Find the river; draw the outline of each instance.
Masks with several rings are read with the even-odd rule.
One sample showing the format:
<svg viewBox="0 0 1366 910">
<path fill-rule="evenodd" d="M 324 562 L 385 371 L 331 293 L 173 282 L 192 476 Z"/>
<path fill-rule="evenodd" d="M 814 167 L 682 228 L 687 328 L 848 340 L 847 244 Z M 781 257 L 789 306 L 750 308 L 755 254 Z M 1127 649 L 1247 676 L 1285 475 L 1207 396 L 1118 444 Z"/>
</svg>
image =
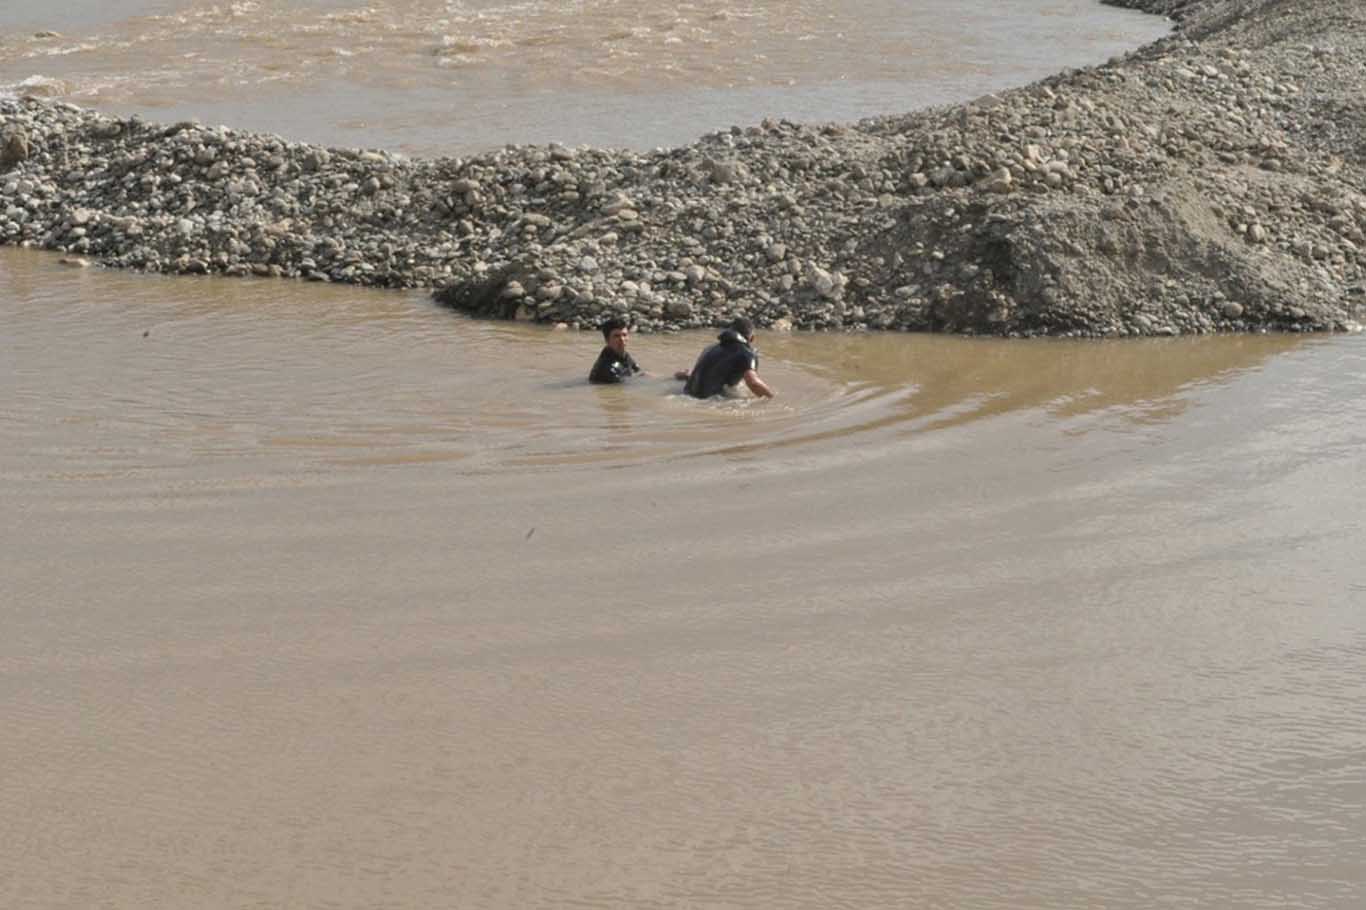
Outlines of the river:
<svg viewBox="0 0 1366 910">
<path fill-rule="evenodd" d="M 282 281 L 150 276 L 66 267 L 40 251 L 0 249 L 0 903 L 5 908 L 894 908 L 1356 908 L 1366 903 L 1366 529 L 1366 346 L 1361 337 L 1239 336 L 1088 342 L 759 332 L 762 374 L 780 393 L 774 401 L 693 402 L 666 376 L 692 361 L 708 334 L 636 335 L 631 350 L 652 375 L 625 387 L 590 387 L 582 380 L 602 343 L 597 335 L 464 319 L 415 294 Z M 79 7 L 6 6 L 9 27 L 118 32 L 178 4 L 148 2 Z M 367 126 L 366 144 L 429 148 L 435 133 Z M 298 16 L 348 3 L 218 4 Z M 217 89 L 187 83 L 175 106 L 214 108 Z M 250 97 L 233 123 L 266 116 L 270 105 Z M 510 7 L 565 17 L 568 3 Z M 438 18 L 482 6 L 447 2 Z M 306 129 L 339 129 L 321 113 Z"/>
<path fill-rule="evenodd" d="M 1051 74 L 1061 66 L 1097 63 L 1166 33 L 1163 20 L 1082 0 L 1001 0 L 966 4 L 953 0 L 771 0 L 743 5 L 721 0 L 65 0 L 7 0 L 0 10 L 0 88 L 56 98 L 118 114 L 167 121 L 192 118 L 332 145 L 384 148 L 414 154 L 464 154 L 510 143 L 551 142 L 646 149 L 689 142 L 706 132 L 776 116 L 809 121 L 848 120 L 961 100 Z"/>
</svg>

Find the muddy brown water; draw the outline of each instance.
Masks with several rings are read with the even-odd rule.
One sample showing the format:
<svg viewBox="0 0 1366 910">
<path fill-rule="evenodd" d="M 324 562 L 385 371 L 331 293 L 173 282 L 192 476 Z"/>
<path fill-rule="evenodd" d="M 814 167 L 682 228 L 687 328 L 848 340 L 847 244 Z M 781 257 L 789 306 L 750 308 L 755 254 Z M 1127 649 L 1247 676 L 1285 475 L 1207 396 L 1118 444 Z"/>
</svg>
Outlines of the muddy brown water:
<svg viewBox="0 0 1366 910">
<path fill-rule="evenodd" d="M 1096 63 L 1155 39 L 1170 30 L 1162 19 L 1085 0 L 859 0 L 763 0 L 742 4 L 721 0 L 83 0 L 6 0 L 0 7 L 0 89 L 61 99 L 121 116 L 136 113 L 159 122 L 190 118 L 330 145 L 375 147 L 420 154 L 465 154 L 516 141 L 641 148 L 688 143 L 702 134 L 771 117 L 846 121 L 976 97 L 1050 74 L 1062 67 Z"/>
<path fill-rule="evenodd" d="M 174 279 L 64 268 L 48 253 L 0 249 L 0 904 L 7 908 L 828 907 L 1359 907 L 1366 898 L 1366 531 L 1366 348 L 1359 337 L 1223 337 L 1096 343 L 760 333 L 761 369 L 781 394 L 775 402 L 691 402 L 663 377 L 611 389 L 583 383 L 598 337 L 462 319 L 416 296 L 276 281 Z M 635 356 L 661 376 L 692 359 L 706 335 L 636 336 Z"/>
<path fill-rule="evenodd" d="M 0 908 L 812 908 L 1358 908 L 1366 904 L 1366 493 L 1366 349 L 1361 338 L 1233 337 L 1094 343 L 760 333 L 762 369 L 779 400 L 694 403 L 663 376 L 691 362 L 707 335 L 637 336 L 631 349 L 656 376 L 620 389 L 585 385 L 598 337 L 461 319 L 421 297 L 290 282 L 173 279 L 64 268 L 49 254 L 0 248 Z M 966 98 L 1131 48 L 1166 31 L 1162 22 L 1081 0 L 723 3 L 376 0 L 11 0 L 0 6 L 0 86 L 160 120 L 194 117 L 306 140 L 448 154 L 525 140 L 652 147 L 767 116 L 844 120 Z"/>
</svg>

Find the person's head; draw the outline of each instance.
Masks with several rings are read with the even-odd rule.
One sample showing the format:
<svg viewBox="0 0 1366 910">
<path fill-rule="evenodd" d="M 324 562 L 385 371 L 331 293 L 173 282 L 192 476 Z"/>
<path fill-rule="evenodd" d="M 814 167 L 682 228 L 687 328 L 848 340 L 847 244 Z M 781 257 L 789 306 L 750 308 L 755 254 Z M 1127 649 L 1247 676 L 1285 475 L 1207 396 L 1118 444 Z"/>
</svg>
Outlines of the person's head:
<svg viewBox="0 0 1366 910">
<path fill-rule="evenodd" d="M 625 320 L 619 317 L 612 317 L 602 323 L 601 330 L 608 347 L 619 354 L 624 353 L 631 330 Z"/>
<path fill-rule="evenodd" d="M 747 342 L 752 342 L 754 334 L 754 327 L 752 321 L 745 317 L 735 317 L 728 327 L 737 333 Z"/>
</svg>

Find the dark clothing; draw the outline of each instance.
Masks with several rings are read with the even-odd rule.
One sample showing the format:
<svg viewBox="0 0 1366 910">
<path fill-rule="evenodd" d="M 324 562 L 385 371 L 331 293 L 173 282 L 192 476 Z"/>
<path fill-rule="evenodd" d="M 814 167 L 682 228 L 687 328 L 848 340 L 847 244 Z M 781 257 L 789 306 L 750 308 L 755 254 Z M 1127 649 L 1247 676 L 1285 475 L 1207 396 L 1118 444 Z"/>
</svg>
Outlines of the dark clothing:
<svg viewBox="0 0 1366 910">
<path fill-rule="evenodd" d="M 758 370 L 758 355 L 735 330 L 727 329 L 718 336 L 719 342 L 705 349 L 699 357 L 690 374 L 684 389 L 687 394 L 697 398 L 709 398 L 723 393 L 724 388 L 738 384 L 749 370 Z"/>
<path fill-rule="evenodd" d="M 620 383 L 637 373 L 641 372 L 641 368 L 628 353 L 617 354 L 611 347 L 604 347 L 592 368 L 589 377 L 591 383 L 611 384 Z"/>
</svg>

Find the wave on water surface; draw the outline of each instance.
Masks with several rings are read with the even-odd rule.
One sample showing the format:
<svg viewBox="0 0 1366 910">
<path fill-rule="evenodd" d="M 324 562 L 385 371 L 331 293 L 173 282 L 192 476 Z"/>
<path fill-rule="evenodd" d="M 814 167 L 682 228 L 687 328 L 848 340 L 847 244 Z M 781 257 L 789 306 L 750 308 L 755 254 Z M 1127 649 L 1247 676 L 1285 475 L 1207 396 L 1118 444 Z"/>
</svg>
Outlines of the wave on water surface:
<svg viewBox="0 0 1366 910">
<path fill-rule="evenodd" d="M 1212 337 L 1129 343 L 1026 343 L 899 335 L 759 334 L 761 371 L 779 398 L 693 401 L 669 375 L 688 366 L 713 336 L 704 332 L 636 336 L 631 348 L 650 376 L 622 386 L 589 386 L 584 377 L 602 342 L 597 332 L 563 332 L 456 317 L 419 296 L 275 281 L 151 278 L 129 274 L 99 275 L 104 291 L 94 298 L 84 288 L 90 273 L 62 268 L 46 253 L 0 250 L 0 265 L 22 297 L 8 317 L 17 356 L 31 350 L 67 363 L 65 385 L 43 397 L 41 414 L 83 414 L 103 398 L 112 363 L 125 388 L 138 390 L 118 407 L 122 427 L 162 428 L 158 446 L 174 452 L 186 441 L 241 458 L 288 452 L 307 463 L 401 463 L 414 458 L 459 461 L 466 472 L 590 464 L 624 466 L 708 455 L 772 452 L 815 459 L 861 457 L 913 438 L 1000 417 L 1036 415 L 1082 432 L 1097 425 L 1135 430 L 1179 417 L 1200 390 L 1260 368 L 1270 357 L 1310 343 L 1294 337 Z M 105 425 L 106 440 L 113 445 L 120 431 Z M 243 400 L 252 400 L 251 417 L 240 409 Z"/>
<path fill-rule="evenodd" d="M 1063 44 L 1044 53 L 1015 33 L 1039 27 L 1030 4 L 1012 3 L 1004 9 L 970 6 L 943 16 L 942 0 L 889 0 L 855 8 L 828 0 L 754 3 L 742 7 L 720 0 L 669 3 L 589 0 L 568 4 L 544 0 L 498 5 L 388 0 L 346 10 L 297 0 L 256 0 L 231 3 L 181 0 L 132 10 L 94 26 L 0 35 L 0 85 L 22 92 L 29 77 L 61 80 L 49 93 L 120 114 L 139 112 L 182 117 L 196 116 L 330 144 L 404 147 L 411 152 L 414 133 L 489 146 L 546 139 L 644 147 L 683 141 L 718 127 L 775 116 L 830 120 L 894 112 L 1000 87 L 985 78 L 977 59 L 992 59 L 996 79 L 1019 82 L 1045 74 L 1071 55 L 1085 63 L 1144 42 L 1159 32 L 1151 17 L 1124 16 L 1133 29 L 1102 37 L 1100 28 L 1057 33 Z M 1064 0 L 1065 6 L 1097 21 L 1123 16 L 1089 0 Z M 342 119 L 368 122 L 365 138 L 337 125 Z M 738 85 L 762 91 L 747 98 L 731 94 Z M 811 90 L 838 85 L 838 93 Z"/>
</svg>

